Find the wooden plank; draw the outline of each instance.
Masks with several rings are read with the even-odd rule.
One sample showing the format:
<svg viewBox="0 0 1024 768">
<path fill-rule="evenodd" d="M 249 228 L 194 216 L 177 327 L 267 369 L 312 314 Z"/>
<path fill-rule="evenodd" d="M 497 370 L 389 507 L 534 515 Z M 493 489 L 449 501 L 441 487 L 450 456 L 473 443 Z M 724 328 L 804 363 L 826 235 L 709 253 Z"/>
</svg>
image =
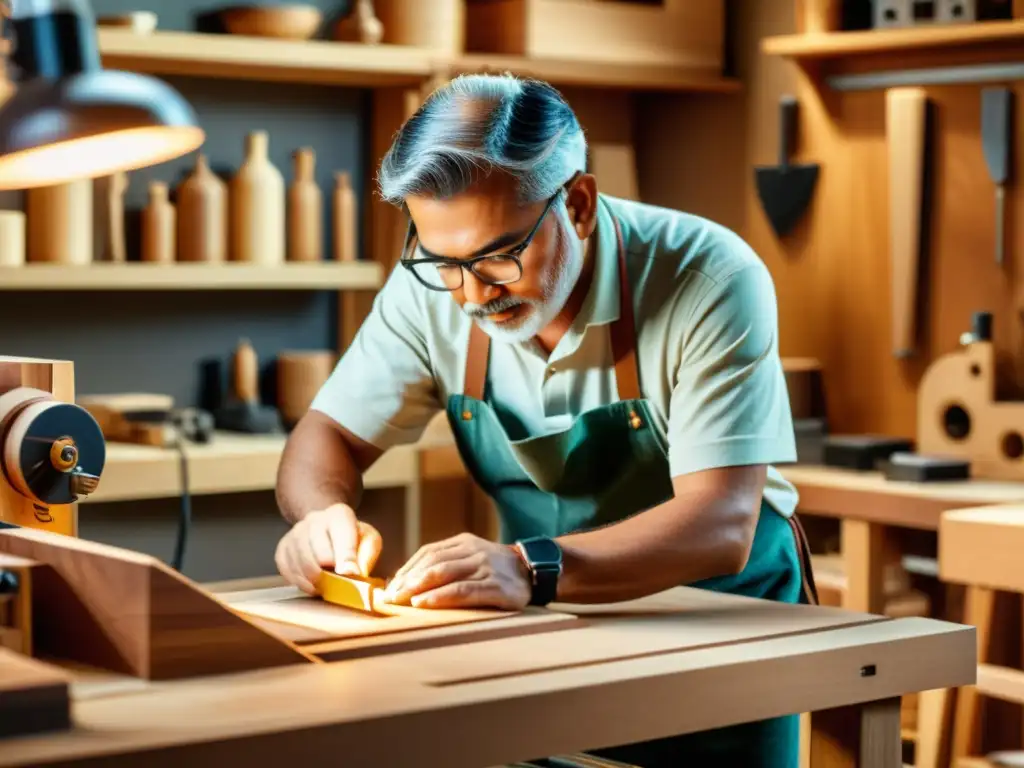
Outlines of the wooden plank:
<svg viewBox="0 0 1024 768">
<path fill-rule="evenodd" d="M 764 54 L 803 59 L 825 59 L 872 53 L 897 53 L 925 49 L 935 49 L 940 57 L 943 51 L 957 48 L 974 47 L 979 48 L 1002 42 L 1014 43 L 1024 39 L 1024 22 L 1016 20 L 953 25 L 920 26 L 915 28 L 786 35 L 765 38 L 760 49 Z"/>
<path fill-rule="evenodd" d="M 633 64 L 602 61 L 584 62 L 579 61 L 482 54 L 468 54 L 457 58 L 446 66 L 449 77 L 461 74 L 511 72 L 522 77 L 531 77 L 547 81 L 558 87 L 572 86 L 625 89 L 633 91 L 653 91 L 728 94 L 738 93 L 743 88 L 740 81 L 710 70 L 652 63 Z"/>
<path fill-rule="evenodd" d="M 269 490 L 275 487 L 278 468 L 286 440 L 285 435 L 248 435 L 218 432 L 210 444 L 187 444 L 185 448 L 189 469 L 189 484 L 191 495 L 201 495 Z M 107 462 L 96 493 L 81 502 L 91 503 L 173 497 L 181 494 L 180 459 L 178 452 L 174 449 L 110 442 L 107 446 Z M 414 447 L 403 446 L 388 452 L 377 461 L 363 477 L 366 489 L 401 487 L 413 482 L 415 475 Z"/>
<path fill-rule="evenodd" d="M 247 592 L 240 595 L 222 594 L 218 598 L 235 610 L 247 615 L 325 632 L 334 640 L 370 636 L 421 629 L 429 627 L 493 620 L 512 616 L 516 612 L 493 610 L 458 610 L 422 609 L 377 602 L 373 613 L 329 603 L 319 597 L 311 597 L 292 586 L 262 591 L 257 594 Z"/>
<path fill-rule="evenodd" d="M 919 483 L 887 481 L 880 472 L 861 472 L 821 466 L 795 465 L 779 467 L 784 477 L 795 485 L 800 495 L 800 507 L 802 511 L 824 516 L 843 517 L 891 525 L 927 530 L 937 530 L 942 513 L 951 509 L 1018 502 L 1024 502 L 1024 482 L 972 480 Z"/>
<path fill-rule="evenodd" d="M 1021 553 L 1024 549 L 1024 505 L 1008 505 L 949 511 L 943 515 L 939 531 L 938 545 L 940 576 L 943 582 L 973 585 L 1024 594 L 1024 571 L 1021 567 Z"/>
<path fill-rule="evenodd" d="M 384 272 L 378 265 L 368 262 L 292 263 L 276 267 L 256 266 L 238 263 L 210 264 L 162 264 L 138 262 L 122 263 L 97 262 L 86 266 L 74 266 L 38 263 L 12 267 L 0 267 L 0 291 L 52 290 L 73 291 L 169 290 L 208 291 L 239 290 L 370 290 L 379 288 L 383 284 Z"/>
<path fill-rule="evenodd" d="M 4 648 L 0 647 L 0 737 L 5 738 L 68 729 L 71 724 L 70 682 L 68 676 L 53 666 Z"/>
<path fill-rule="evenodd" d="M 362 87 L 378 87 L 418 83 L 431 74 L 433 55 L 428 49 L 383 44 L 374 46 L 330 41 L 292 41 L 269 38 L 168 31 L 159 31 L 149 35 L 138 35 L 126 30 L 100 28 L 97 33 L 104 66 L 154 74 L 248 79 Z"/>
<path fill-rule="evenodd" d="M 262 630 L 153 557 L 64 535 L 23 528 L 0 531 L 0 551 L 48 565 L 33 572 L 33 649 L 39 656 L 68 660 L 142 678 L 164 680 L 224 672 L 265 668 L 316 661 L 293 645 Z"/>
<path fill-rule="evenodd" d="M 922 619 L 909 619 L 814 631 L 677 652 L 667 651 L 612 663 L 572 665 L 545 673 L 512 675 L 465 685 L 436 684 L 436 670 L 483 657 L 523 658 L 536 635 L 363 659 L 343 664 L 307 665 L 188 684 L 171 684 L 77 703 L 77 731 L 55 738 L 19 741 L 0 751 L 0 766 L 82 761 L 104 757 L 109 765 L 130 765 L 144 749 L 148 766 L 174 765 L 186 761 L 250 760 L 264 762 L 314 760 L 344 744 L 350 764 L 459 768 L 506 763 L 542 754 L 562 754 L 707 729 L 795 712 L 816 711 L 889 698 L 913 691 L 962 685 L 974 681 L 973 628 Z M 458 722 L 459 750 L 436 734 L 451 730 Z M 735 602 L 722 595 L 718 605 L 706 609 L 735 610 Z M 565 648 L 564 638 L 550 634 L 549 649 Z M 790 606 L 792 613 L 820 613 L 815 607 Z M 671 707 L 650 707 L 650 701 L 674 701 Z M 779 685 L 778 680 L 800 680 L 800 685 Z"/>
</svg>

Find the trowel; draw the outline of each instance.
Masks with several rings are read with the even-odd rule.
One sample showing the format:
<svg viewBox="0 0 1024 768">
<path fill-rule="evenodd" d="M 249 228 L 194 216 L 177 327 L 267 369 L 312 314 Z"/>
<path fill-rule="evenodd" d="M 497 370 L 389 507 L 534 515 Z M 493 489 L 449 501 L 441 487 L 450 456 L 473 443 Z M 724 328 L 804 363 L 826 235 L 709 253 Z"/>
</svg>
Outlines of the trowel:
<svg viewBox="0 0 1024 768">
<path fill-rule="evenodd" d="M 791 231 L 806 210 L 816 187 L 820 166 L 816 164 L 794 164 L 790 162 L 798 119 L 798 103 L 795 97 L 786 94 L 780 100 L 779 165 L 754 168 L 759 199 L 777 236 L 782 238 Z"/>
</svg>

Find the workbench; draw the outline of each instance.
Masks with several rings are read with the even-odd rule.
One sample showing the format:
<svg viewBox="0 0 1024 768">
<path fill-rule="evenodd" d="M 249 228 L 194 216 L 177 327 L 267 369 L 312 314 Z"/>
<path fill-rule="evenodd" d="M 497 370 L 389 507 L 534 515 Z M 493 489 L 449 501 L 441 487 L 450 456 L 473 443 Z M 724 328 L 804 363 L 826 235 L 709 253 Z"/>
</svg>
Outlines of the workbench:
<svg viewBox="0 0 1024 768">
<path fill-rule="evenodd" d="M 884 607 L 884 566 L 895 556 L 890 534 L 897 527 L 938 532 L 943 512 L 962 508 L 1024 502 L 1024 483 L 1002 481 L 972 480 L 917 483 L 888 481 L 881 472 L 866 472 L 806 465 L 780 466 L 783 476 L 798 489 L 800 514 L 838 518 L 841 522 L 841 545 L 847 583 L 843 606 L 852 610 L 881 614 Z"/>
<path fill-rule="evenodd" d="M 494 618 L 485 636 L 442 629 L 418 631 L 439 638 L 437 646 L 412 649 L 408 644 L 341 654 L 340 658 L 261 669 L 159 682 L 72 668 L 73 726 L 70 730 L 0 741 L 0 766 L 93 765 L 199 766 L 204 765 L 334 765 L 403 768 L 484 768 L 547 755 L 567 754 L 791 713 L 812 712 L 811 766 L 900 767 L 899 697 L 912 692 L 975 682 L 975 629 L 929 619 L 889 619 L 834 608 L 786 605 L 680 587 L 645 599 L 607 606 L 554 605 L 546 611 L 567 615 L 545 630 L 536 626 L 526 634 L 513 634 L 519 616 Z"/>
</svg>

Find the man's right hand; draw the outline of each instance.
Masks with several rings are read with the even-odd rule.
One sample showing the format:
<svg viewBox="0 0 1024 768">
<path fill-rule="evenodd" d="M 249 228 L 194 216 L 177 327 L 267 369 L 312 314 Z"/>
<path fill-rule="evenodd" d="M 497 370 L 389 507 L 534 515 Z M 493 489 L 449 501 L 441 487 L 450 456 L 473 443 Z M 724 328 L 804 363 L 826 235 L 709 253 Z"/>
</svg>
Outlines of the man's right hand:
<svg viewBox="0 0 1024 768">
<path fill-rule="evenodd" d="M 286 581 L 313 596 L 319 592 L 320 573 L 325 567 L 343 575 L 369 576 L 382 549 L 382 536 L 373 526 L 358 520 L 353 509 L 346 504 L 336 504 L 326 509 L 310 512 L 281 539 L 274 556 L 277 568 Z"/>
</svg>

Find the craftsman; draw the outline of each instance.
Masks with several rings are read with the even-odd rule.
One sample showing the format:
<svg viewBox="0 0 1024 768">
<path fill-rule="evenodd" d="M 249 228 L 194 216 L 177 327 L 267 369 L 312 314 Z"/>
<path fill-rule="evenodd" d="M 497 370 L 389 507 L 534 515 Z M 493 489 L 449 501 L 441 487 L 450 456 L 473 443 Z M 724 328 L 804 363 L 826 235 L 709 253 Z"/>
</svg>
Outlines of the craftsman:
<svg viewBox="0 0 1024 768">
<path fill-rule="evenodd" d="M 466 468 L 501 510 L 502 544 L 466 534 L 424 546 L 399 570 L 388 587 L 389 599 L 418 606 L 519 608 L 551 602 L 602 603 L 640 598 L 680 584 L 791 603 L 813 601 L 813 585 L 804 579 L 807 551 L 795 516 L 796 492 L 771 465 L 795 460 L 795 438 L 778 346 L 776 297 L 769 271 L 738 235 L 700 217 L 599 194 L 597 178 L 588 173 L 585 131 L 558 92 L 546 84 L 503 76 L 464 76 L 436 91 L 398 134 L 378 174 L 381 196 L 404 209 L 410 220 L 404 252 L 349 349 L 288 441 L 279 474 L 278 502 L 291 527 L 276 551 L 277 567 L 288 581 L 314 594 L 322 567 L 366 576 L 383 546 L 379 533 L 356 517 L 364 472 L 388 448 L 417 441 L 434 414 L 445 411 Z M 601 751 L 602 755 L 637 766 L 724 765 L 796 767 L 799 720 L 792 716 L 708 733 Z"/>
</svg>

